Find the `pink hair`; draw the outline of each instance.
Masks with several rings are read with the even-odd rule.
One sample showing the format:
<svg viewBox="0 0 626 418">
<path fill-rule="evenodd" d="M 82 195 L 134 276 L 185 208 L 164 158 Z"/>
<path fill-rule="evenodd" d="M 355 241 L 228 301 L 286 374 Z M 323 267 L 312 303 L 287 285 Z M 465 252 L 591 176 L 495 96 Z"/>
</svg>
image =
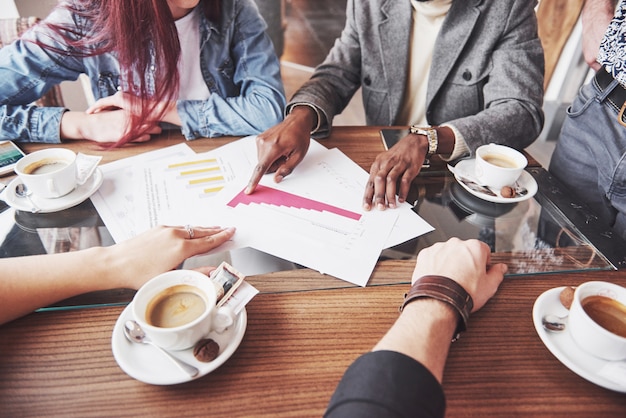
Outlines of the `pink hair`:
<svg viewBox="0 0 626 418">
<path fill-rule="evenodd" d="M 165 110 L 156 111 L 157 103 L 175 100 L 179 85 L 178 62 L 180 55 L 180 45 L 174 20 L 166 0 L 73 0 L 59 5 L 90 22 L 87 33 L 76 33 L 76 29 L 48 24 L 51 29 L 62 38 L 73 54 L 81 56 L 93 56 L 105 53 L 114 53 L 119 61 L 121 70 L 121 86 L 129 86 L 131 95 L 136 98 L 134 106 L 140 111 L 132 113 L 131 126 L 127 134 L 112 146 L 120 146 L 147 132 L 146 126 L 161 118 Z M 221 0 L 200 0 L 199 6 L 209 20 L 218 21 L 221 10 Z M 155 84 L 155 92 L 150 92 L 144 76 L 135 79 L 134 75 L 146 74 L 152 70 L 151 51 L 154 51 L 158 64 L 154 70 Z M 43 48 L 56 49 L 42 44 Z"/>
</svg>

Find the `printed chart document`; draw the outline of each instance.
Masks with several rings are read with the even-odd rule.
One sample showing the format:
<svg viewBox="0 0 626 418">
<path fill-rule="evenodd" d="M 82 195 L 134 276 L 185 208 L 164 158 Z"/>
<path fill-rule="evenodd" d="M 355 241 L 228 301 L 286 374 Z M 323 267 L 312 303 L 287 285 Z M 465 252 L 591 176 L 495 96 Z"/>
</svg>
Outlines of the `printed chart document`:
<svg viewBox="0 0 626 418">
<path fill-rule="evenodd" d="M 107 227 L 113 225 L 115 241 L 123 240 L 159 224 L 174 225 L 206 225 L 235 226 L 237 231 L 232 241 L 218 250 L 250 247 L 365 287 L 383 249 L 428 232 L 433 229 L 405 203 L 395 210 L 365 212 L 361 207 L 362 196 L 368 174 L 338 149 L 327 149 L 313 139 L 305 159 L 280 183 L 274 183 L 272 175 L 265 175 L 252 195 L 243 193 L 257 160 L 255 137 L 247 137 L 205 153 L 188 152 L 184 147 L 167 149 L 117 162 L 115 166 L 102 166 L 107 188 L 95 196 L 94 203 Z"/>
<path fill-rule="evenodd" d="M 99 166 L 103 173 L 103 182 L 99 189 L 91 196 L 91 200 L 107 228 L 113 239 L 117 242 L 123 241 L 148 229 L 138 225 L 134 206 L 144 201 L 143 197 L 135 193 L 134 180 L 139 174 L 135 167 L 142 164 L 157 161 L 167 161 L 187 156 L 192 156 L 196 153 L 185 143 L 176 145 L 119 160 Z"/>
</svg>

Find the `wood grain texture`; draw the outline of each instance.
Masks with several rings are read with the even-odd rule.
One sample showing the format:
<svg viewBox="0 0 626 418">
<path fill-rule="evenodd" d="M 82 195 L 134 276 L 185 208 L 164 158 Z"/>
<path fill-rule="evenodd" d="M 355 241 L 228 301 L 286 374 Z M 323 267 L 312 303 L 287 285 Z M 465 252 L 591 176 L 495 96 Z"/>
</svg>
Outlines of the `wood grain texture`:
<svg viewBox="0 0 626 418">
<path fill-rule="evenodd" d="M 146 385 L 125 375 L 113 360 L 110 343 L 112 328 L 122 308 L 107 308 L 77 311 L 33 314 L 0 327 L 0 402 L 3 416 L 215 416 L 250 417 L 320 417 L 344 369 L 357 357 L 370 349 L 397 317 L 398 307 L 408 285 L 384 285 L 368 287 L 258 295 L 248 306 L 248 327 L 242 343 L 234 355 L 216 371 L 193 382 L 167 387 Z M 544 290 L 561 285 L 576 285 L 588 280 L 603 279 L 626 285 L 626 275 L 622 272 L 550 275 L 506 280 L 495 297 L 482 310 L 471 317 L 469 331 L 452 347 L 444 378 L 449 417 L 468 416 L 620 416 L 626 406 L 626 396 L 595 386 L 568 370 L 543 346 L 532 324 L 531 314 L 534 301 Z"/>
</svg>

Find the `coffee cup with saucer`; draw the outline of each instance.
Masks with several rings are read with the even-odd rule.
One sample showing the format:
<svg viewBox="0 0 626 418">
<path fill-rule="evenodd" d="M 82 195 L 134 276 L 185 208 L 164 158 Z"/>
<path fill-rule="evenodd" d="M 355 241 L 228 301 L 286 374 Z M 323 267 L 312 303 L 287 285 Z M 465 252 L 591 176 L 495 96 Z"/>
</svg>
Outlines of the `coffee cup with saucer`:
<svg viewBox="0 0 626 418">
<path fill-rule="evenodd" d="M 562 364 L 581 377 L 604 388 L 626 394 L 626 360 L 614 361 L 604 359 L 591 354 L 580 346 L 574 339 L 571 332 L 571 312 L 560 302 L 560 294 L 566 287 L 557 287 L 546 291 L 538 297 L 534 304 L 532 314 L 534 327 L 541 340 L 548 349 Z M 552 332 L 543 327 L 543 319 L 546 315 L 554 315 L 562 318 L 566 328 L 560 332 Z"/>
<path fill-rule="evenodd" d="M 136 293 L 131 303 L 124 311 L 116 323 L 112 339 L 112 346 L 115 359 L 123 370 L 132 377 L 150 384 L 170 384 L 179 383 L 203 376 L 223 364 L 234 352 L 243 337 L 247 320 L 245 308 L 237 314 L 228 306 L 217 307 L 217 289 L 213 281 L 197 271 L 187 270 L 174 270 L 159 275 L 146 282 Z M 153 343 L 166 350 L 171 350 L 173 355 L 199 369 L 197 376 L 191 376 L 183 372 L 170 362 L 163 362 L 162 354 L 155 347 L 127 342 L 124 333 L 124 323 L 130 319 L 136 321 Z M 212 339 L 219 348 L 216 358 L 207 360 L 196 358 L 194 354 L 194 346 L 201 340 Z"/>
</svg>

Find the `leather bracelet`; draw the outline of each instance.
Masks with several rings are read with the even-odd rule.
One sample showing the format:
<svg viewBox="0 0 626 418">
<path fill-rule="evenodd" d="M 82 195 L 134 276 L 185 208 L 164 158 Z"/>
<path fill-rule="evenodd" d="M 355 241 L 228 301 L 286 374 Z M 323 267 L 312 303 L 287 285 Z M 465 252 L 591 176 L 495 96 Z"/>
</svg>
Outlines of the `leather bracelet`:
<svg viewBox="0 0 626 418">
<path fill-rule="evenodd" d="M 406 295 L 403 303 L 400 308 L 401 312 L 407 304 L 419 298 L 426 297 L 432 298 L 450 304 L 459 313 L 460 317 L 455 333 L 454 341 L 459 338 L 460 333 L 466 330 L 469 318 L 469 315 L 473 308 L 473 300 L 463 287 L 453 280 L 447 277 L 434 275 L 427 275 L 416 280 L 409 291 Z"/>
</svg>

